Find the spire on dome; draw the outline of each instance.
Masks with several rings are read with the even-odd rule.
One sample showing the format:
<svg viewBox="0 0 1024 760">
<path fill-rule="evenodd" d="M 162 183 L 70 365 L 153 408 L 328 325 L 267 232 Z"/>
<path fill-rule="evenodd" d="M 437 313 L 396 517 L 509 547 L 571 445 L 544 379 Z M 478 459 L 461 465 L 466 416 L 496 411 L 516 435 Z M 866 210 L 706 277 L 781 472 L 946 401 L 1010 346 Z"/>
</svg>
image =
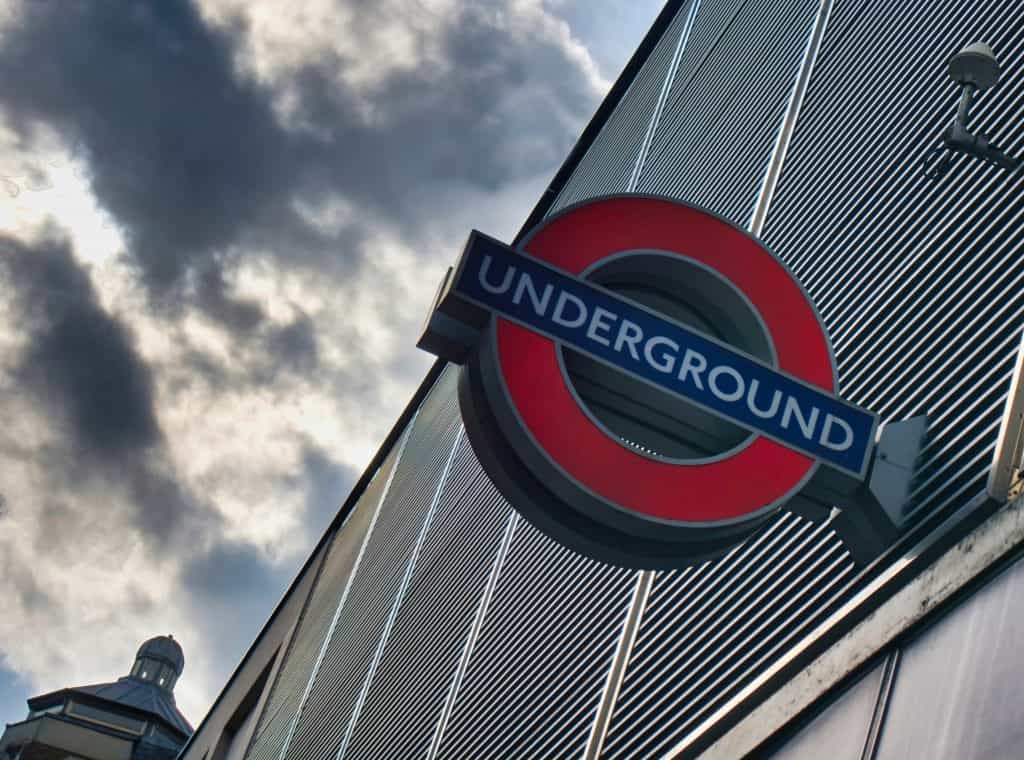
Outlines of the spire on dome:
<svg viewBox="0 0 1024 760">
<path fill-rule="evenodd" d="M 139 649 L 129 677 L 151 682 L 168 691 L 172 690 L 184 667 L 184 657 L 182 648 L 174 639 L 172 635 L 154 637 L 144 642 Z"/>
</svg>

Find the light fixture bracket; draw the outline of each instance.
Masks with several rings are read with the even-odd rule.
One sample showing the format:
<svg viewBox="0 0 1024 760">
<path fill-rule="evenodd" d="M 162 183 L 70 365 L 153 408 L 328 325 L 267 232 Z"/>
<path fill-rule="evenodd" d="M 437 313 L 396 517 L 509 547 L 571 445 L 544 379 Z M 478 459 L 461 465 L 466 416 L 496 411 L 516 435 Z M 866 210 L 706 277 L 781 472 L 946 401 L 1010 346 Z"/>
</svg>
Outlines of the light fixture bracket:
<svg viewBox="0 0 1024 760">
<path fill-rule="evenodd" d="M 947 173 L 951 166 L 953 154 L 961 154 L 976 158 L 1011 172 L 1020 168 L 1023 160 L 1011 156 L 984 135 L 972 133 L 967 126 L 970 115 L 970 109 L 975 93 L 989 89 L 998 83 L 1000 75 L 999 65 L 991 48 L 983 43 L 975 43 L 964 48 L 951 59 L 948 65 L 948 74 L 962 89 L 956 117 L 951 125 L 942 133 L 942 144 L 927 152 L 922 160 L 922 171 L 927 178 L 937 180 Z"/>
</svg>

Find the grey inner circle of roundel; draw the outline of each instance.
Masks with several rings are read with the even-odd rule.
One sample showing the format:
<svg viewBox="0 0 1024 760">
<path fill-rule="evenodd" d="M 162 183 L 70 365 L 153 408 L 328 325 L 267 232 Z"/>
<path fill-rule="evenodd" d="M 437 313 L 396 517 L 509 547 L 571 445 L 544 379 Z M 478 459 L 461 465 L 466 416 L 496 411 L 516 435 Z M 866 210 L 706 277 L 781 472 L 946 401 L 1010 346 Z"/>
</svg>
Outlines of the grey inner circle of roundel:
<svg viewBox="0 0 1024 760">
<path fill-rule="evenodd" d="M 559 346 L 559 361 L 570 388 L 584 411 L 609 437 L 631 450 L 656 460 L 690 464 L 713 461 L 734 455 L 753 441 L 756 435 L 685 400 L 643 382 L 580 353 Z M 633 250 L 609 256 L 584 271 L 583 277 L 722 341 L 777 368 L 778 360 L 770 334 L 753 305 L 734 285 L 702 263 L 676 253 L 651 250 Z M 679 357 L 666 351 L 655 358 L 662 362 L 679 362 Z"/>
</svg>

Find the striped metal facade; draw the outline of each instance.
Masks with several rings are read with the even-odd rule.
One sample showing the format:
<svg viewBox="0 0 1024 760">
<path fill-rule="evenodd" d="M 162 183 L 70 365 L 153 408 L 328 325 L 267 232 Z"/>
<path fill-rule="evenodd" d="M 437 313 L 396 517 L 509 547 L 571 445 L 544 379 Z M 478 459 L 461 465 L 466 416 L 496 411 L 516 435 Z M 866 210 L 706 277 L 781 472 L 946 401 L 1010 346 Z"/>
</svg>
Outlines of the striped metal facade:
<svg viewBox="0 0 1024 760">
<path fill-rule="evenodd" d="M 984 39 L 998 52 L 1005 72 L 1002 85 L 978 99 L 972 124 L 1018 155 L 1024 150 L 1024 7 L 1010 0 L 928 0 L 897 8 L 870 0 L 690 0 L 672 3 L 674 17 L 548 211 L 597 195 L 637 190 L 693 202 L 744 226 L 755 223 L 768 246 L 790 266 L 817 304 L 834 343 L 842 395 L 890 420 L 928 413 L 931 430 L 913 490 L 913 519 L 925 526 L 984 494 L 1024 322 L 1024 178 L 960 158 L 939 183 L 923 179 L 918 162 L 954 115 L 956 94 L 943 69 L 950 55 L 967 43 Z M 873 567 L 858 570 L 832 529 L 786 513 L 724 558 L 683 571 L 658 573 L 638 587 L 636 573 L 581 558 L 541 535 L 513 511 L 486 477 L 467 442 L 457 413 L 455 368 L 448 368 L 435 384 L 403 436 L 330 543 L 317 580 L 269 695 L 246 757 L 261 760 L 424 757 L 657 757 L 706 729 L 707 721 L 856 591 L 901 555 L 900 545 Z M 645 590 L 621 681 L 611 688 L 609 674 L 637 587 Z M 610 719 L 595 732 L 599 703 L 608 706 Z M 754 209 L 766 209 L 762 230 Z"/>
<path fill-rule="evenodd" d="M 688 0 L 674 18 L 596 139 L 571 176 L 550 210 L 554 212 L 572 204 L 598 195 L 633 191 L 652 140 L 657 132 L 657 120 L 664 107 L 685 41 L 692 32 L 693 17 L 701 0 Z"/>
<path fill-rule="evenodd" d="M 331 629 L 339 595 L 355 567 L 366 533 L 375 521 L 380 502 L 401 449 L 395 450 L 367 488 L 340 531 L 332 539 L 318 578 L 304 610 L 255 731 L 247 756 L 259 760 L 276 760 L 289 740 L 301 706 L 305 700 L 312 675 L 321 660 L 324 642 Z"/>
<path fill-rule="evenodd" d="M 416 417 L 381 504 L 379 518 L 368 535 L 364 558 L 336 603 L 336 623 L 324 643 L 324 655 L 320 666 L 313 674 L 307 700 L 303 706 L 292 739 L 281 755 L 285 760 L 336 756 L 351 744 L 370 690 L 376 683 L 384 648 L 390 643 L 397 615 L 403 611 L 408 596 L 409 578 L 423 550 L 420 536 L 427 527 L 426 521 L 441 485 L 458 435 L 458 419 L 452 385 L 439 382 Z"/>
</svg>

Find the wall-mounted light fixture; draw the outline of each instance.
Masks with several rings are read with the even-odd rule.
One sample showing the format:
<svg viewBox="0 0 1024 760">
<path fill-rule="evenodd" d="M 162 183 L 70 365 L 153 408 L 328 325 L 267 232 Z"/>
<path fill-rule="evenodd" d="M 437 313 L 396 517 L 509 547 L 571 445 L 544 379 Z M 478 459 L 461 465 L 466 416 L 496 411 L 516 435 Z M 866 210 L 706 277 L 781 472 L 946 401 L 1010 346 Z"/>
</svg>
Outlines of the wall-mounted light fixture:
<svg viewBox="0 0 1024 760">
<path fill-rule="evenodd" d="M 949 76 L 961 86 L 961 95 L 956 117 L 952 125 L 942 135 L 943 144 L 929 151 L 922 160 L 922 168 L 926 177 L 937 180 L 950 169 L 953 153 L 960 153 L 977 158 L 1010 171 L 1016 171 L 1021 165 L 1021 159 L 1011 157 L 981 134 L 973 134 L 967 127 L 971 103 L 976 92 L 982 92 L 997 84 L 1000 76 L 999 65 L 991 48 L 983 43 L 974 43 L 964 48 L 951 59 L 948 66 Z"/>
</svg>

